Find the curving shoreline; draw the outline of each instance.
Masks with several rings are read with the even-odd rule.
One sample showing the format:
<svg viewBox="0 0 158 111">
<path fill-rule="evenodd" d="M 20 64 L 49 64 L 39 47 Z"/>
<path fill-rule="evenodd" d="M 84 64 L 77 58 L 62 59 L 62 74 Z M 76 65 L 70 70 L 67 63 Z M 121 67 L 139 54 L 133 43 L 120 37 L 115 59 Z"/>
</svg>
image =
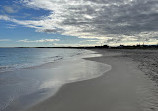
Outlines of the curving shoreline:
<svg viewBox="0 0 158 111">
<path fill-rule="evenodd" d="M 9 73 L 4 73 L 3 75 L 10 77 L 11 79 L 16 81 L 16 83 L 10 85 L 13 86 L 14 84 L 14 87 L 9 87 L 10 93 L 10 94 L 6 95 L 3 94 L 4 99 L 2 100 L 1 98 L 1 102 L 2 101 L 8 100 L 4 98 L 11 95 L 15 95 L 11 93 L 15 90 L 15 94 L 18 95 L 19 91 L 19 89 L 23 88 L 22 91 L 22 95 L 16 96 L 7 106 L 2 109 L 0 109 L 2 111 L 21 111 L 25 109 L 29 108 L 40 102 L 45 100 L 55 95 L 62 86 L 68 83 L 73 83 L 79 81 L 88 80 L 94 78 L 96 78 L 109 70 L 111 70 L 111 66 L 102 63 L 91 61 L 89 61 L 82 58 L 91 57 L 96 57 L 101 56 L 100 54 L 96 54 L 95 55 L 93 51 L 87 51 L 85 50 L 86 53 L 77 56 L 71 57 L 68 59 L 63 60 L 52 63 L 48 63 L 43 65 L 31 68 L 21 69 L 23 70 L 16 71 Z M 25 81 L 20 82 L 17 78 L 26 79 Z M 3 92 L 7 90 L 8 87 L 5 88 Z M 19 86 L 16 86 L 18 82 Z M 11 75 L 13 76 L 9 76 L 9 74 Z M 1 74 L 1 78 L 3 78 L 2 76 Z M 6 80 L 5 78 L 4 76 L 4 80 Z M 6 83 L 10 84 L 7 82 L 6 82 Z M 25 91 L 23 91 L 24 88 Z M 23 84 L 21 83 L 24 82 Z M 2 102 L 1 103 L 3 106 Z"/>
<path fill-rule="evenodd" d="M 100 77 L 88 80 L 72 83 L 67 84 L 63 86 L 55 96 L 51 97 L 45 101 L 42 102 L 27 110 L 28 111 L 98 111 L 106 111 L 104 110 L 111 111 L 133 111 L 154 110 L 152 109 L 157 110 L 158 108 L 156 104 L 158 103 L 158 98 L 156 95 L 157 93 L 155 85 L 152 81 L 148 79 L 142 71 L 138 69 L 138 63 L 134 62 L 129 58 L 125 57 L 119 52 L 112 52 L 100 50 L 94 50 L 97 52 L 103 54 L 103 56 L 102 57 L 98 57 L 86 58 L 87 60 L 100 62 L 105 63 L 110 65 L 114 68 Z M 155 90 L 151 90 L 151 88 L 153 89 Z"/>
</svg>

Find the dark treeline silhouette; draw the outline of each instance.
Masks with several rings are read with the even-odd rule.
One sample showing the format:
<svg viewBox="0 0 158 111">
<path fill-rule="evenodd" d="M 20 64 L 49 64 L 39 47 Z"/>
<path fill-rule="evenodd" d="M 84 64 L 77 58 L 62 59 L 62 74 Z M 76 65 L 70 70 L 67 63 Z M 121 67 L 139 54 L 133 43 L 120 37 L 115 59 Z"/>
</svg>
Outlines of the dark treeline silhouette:
<svg viewBox="0 0 158 111">
<path fill-rule="evenodd" d="M 132 45 L 127 45 L 113 46 L 106 45 L 100 46 L 96 46 L 82 47 L 70 47 L 72 46 L 66 47 L 14 47 L 17 48 L 68 48 L 83 49 L 95 49 L 93 48 L 100 49 L 158 49 L 158 44 L 156 45 L 146 45 L 142 44 L 144 45 L 134 45 L 130 46 Z"/>
<path fill-rule="evenodd" d="M 103 46 L 87 47 L 84 47 L 85 48 L 92 48 L 105 49 L 158 49 L 158 45 L 146 45 L 142 44 L 144 45 L 132 45 L 132 46 L 130 45 L 126 45 L 114 46 L 103 45 Z M 81 48 L 81 47 L 80 46 L 80 48 Z M 82 48 L 83 48 L 83 47 L 82 47 Z"/>
<path fill-rule="evenodd" d="M 110 48 L 117 49 L 157 49 L 158 47 L 158 45 L 146 45 L 142 44 L 144 45 L 131 45 L 133 46 L 125 45 L 121 45 L 116 47 L 112 47 Z"/>
</svg>

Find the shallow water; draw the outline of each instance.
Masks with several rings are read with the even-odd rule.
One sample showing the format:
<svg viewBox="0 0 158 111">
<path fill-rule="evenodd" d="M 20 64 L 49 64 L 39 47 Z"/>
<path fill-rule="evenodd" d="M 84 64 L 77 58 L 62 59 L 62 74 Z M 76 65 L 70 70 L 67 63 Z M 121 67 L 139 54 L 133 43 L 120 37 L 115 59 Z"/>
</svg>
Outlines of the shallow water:
<svg viewBox="0 0 158 111">
<path fill-rule="evenodd" d="M 89 56 L 90 57 L 102 56 L 98 54 L 94 54 L 94 52 L 85 50 L 71 49 L 59 49 L 59 53 L 56 49 L 43 49 L 37 49 L 39 51 L 38 54 L 41 52 L 43 55 L 38 56 L 40 62 L 36 62 L 37 58 L 35 56 L 36 49 L 27 49 L 25 50 L 34 50 L 33 55 L 31 55 L 27 54 L 31 57 L 26 60 L 19 62 L 14 61 L 10 60 L 10 62 L 5 62 L 8 63 L 16 64 L 18 63 L 19 65 L 24 64 L 25 61 L 27 64 L 31 62 L 31 63 L 35 65 L 30 65 L 29 67 L 17 68 L 12 71 L 6 71 L 2 73 L 1 71 L 0 76 L 0 111 L 21 111 L 21 110 L 29 107 L 53 95 L 58 91 L 61 86 L 67 83 L 71 83 L 72 82 L 85 80 L 97 77 L 101 75 L 105 72 L 111 69 L 111 66 L 104 64 L 96 62 L 81 59 Z M 51 58 L 51 56 L 54 57 L 59 56 L 63 58 L 63 59 L 56 60 L 48 59 L 49 58 Z M 21 55 L 23 54 L 25 49 L 15 49 L 20 53 L 21 50 L 23 50 Z M 57 52 L 57 54 L 51 54 L 48 52 L 52 53 L 53 52 Z M 15 55 L 11 51 L 11 54 L 13 54 L 13 59 Z M 48 57 L 46 54 L 50 54 L 49 57 Z M 47 61 L 48 62 L 43 62 L 43 61 Z M 12 49 L 8 49 L 6 50 L 10 50 Z M 9 58 L 11 58 L 10 55 Z M 30 61 L 33 60 L 35 61 Z"/>
<path fill-rule="evenodd" d="M 23 68 L 35 66 L 50 62 L 52 62 L 63 59 L 71 57 L 79 54 L 84 53 L 85 49 L 84 51 L 82 50 L 66 49 L 59 49 L 43 48 L 45 49 L 39 48 L 0 48 L 0 72 L 3 72 L 17 70 L 21 68 Z"/>
</svg>

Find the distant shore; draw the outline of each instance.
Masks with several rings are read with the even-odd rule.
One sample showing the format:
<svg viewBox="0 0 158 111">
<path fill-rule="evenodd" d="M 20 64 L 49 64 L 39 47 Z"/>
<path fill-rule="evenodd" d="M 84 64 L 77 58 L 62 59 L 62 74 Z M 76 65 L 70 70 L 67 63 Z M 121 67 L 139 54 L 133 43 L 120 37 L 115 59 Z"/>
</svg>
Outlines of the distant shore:
<svg viewBox="0 0 158 111">
<path fill-rule="evenodd" d="M 0 47 L 1 48 L 63 48 L 61 49 L 65 48 L 78 49 L 99 49 L 97 50 L 102 49 L 154 49 L 152 50 L 157 49 L 158 49 L 158 44 L 149 45 L 145 44 L 139 45 L 141 44 L 138 44 L 134 45 L 126 45 L 112 46 L 108 45 L 94 46 L 73 46 L 75 47 L 69 46 L 64 46 L 66 47 L 62 46 L 54 47 L 55 46 L 49 47 Z"/>
<path fill-rule="evenodd" d="M 152 80 L 148 79 L 148 76 L 144 75 L 147 73 L 144 70 L 151 72 L 150 66 L 146 65 L 143 70 L 144 64 L 156 64 L 153 62 L 157 62 L 158 58 L 157 57 L 157 50 L 152 51 L 148 50 L 144 51 L 145 50 L 108 50 L 92 49 L 95 51 L 103 55 L 102 57 L 84 58 L 87 60 L 105 63 L 112 66 L 112 70 L 99 77 L 94 79 L 77 82 L 64 85 L 59 91 L 56 95 L 38 104 L 27 110 L 28 111 L 98 111 L 131 111 L 158 110 L 157 104 L 158 102 L 157 92 L 157 88 Z M 157 63 L 156 65 L 151 68 L 157 67 Z M 154 74 L 149 74 L 153 77 Z M 153 71 L 157 71 L 156 69 Z"/>
</svg>

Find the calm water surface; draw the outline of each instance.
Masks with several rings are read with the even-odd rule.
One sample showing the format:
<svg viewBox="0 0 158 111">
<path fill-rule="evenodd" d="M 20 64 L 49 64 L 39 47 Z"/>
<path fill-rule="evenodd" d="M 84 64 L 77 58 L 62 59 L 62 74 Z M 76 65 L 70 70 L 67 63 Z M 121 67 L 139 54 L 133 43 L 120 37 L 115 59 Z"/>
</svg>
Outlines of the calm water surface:
<svg viewBox="0 0 158 111">
<path fill-rule="evenodd" d="M 0 48 L 0 111 L 20 111 L 33 105 L 55 94 L 59 89 L 64 84 L 72 82 L 85 80 L 100 76 L 105 72 L 111 69 L 111 66 L 104 64 L 86 60 L 82 59 L 85 57 L 91 57 L 102 56 L 95 53 L 91 51 L 78 49 L 48 49 L 26 48 Z"/>
</svg>

